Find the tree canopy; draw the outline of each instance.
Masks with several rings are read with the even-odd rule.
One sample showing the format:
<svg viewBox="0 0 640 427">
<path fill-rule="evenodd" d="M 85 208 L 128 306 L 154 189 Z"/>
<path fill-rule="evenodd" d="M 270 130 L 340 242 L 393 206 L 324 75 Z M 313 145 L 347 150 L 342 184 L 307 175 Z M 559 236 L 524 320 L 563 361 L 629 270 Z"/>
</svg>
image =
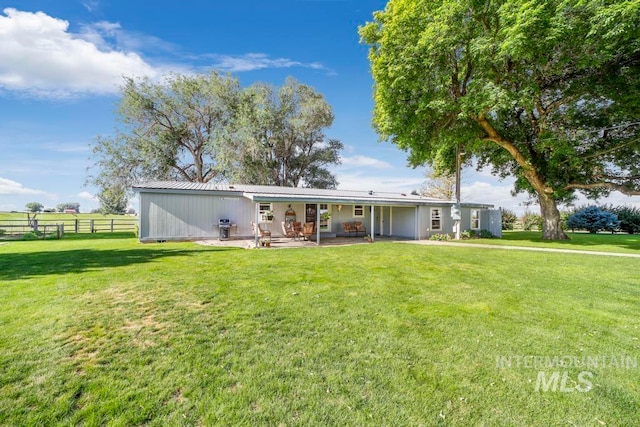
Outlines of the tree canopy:
<svg viewBox="0 0 640 427">
<path fill-rule="evenodd" d="M 425 197 L 447 200 L 454 200 L 456 196 L 456 175 L 449 173 L 441 173 L 435 170 L 431 169 L 425 172 L 426 180 L 418 193 Z"/>
<path fill-rule="evenodd" d="M 281 88 L 275 88 L 270 85 L 259 83 L 248 88 L 243 94 L 243 107 L 239 110 L 234 138 L 219 141 L 218 150 L 230 180 L 243 183 L 294 187 L 303 186 L 317 188 L 335 188 L 337 184 L 336 178 L 325 166 L 340 163 L 339 153 L 344 146 L 339 140 L 327 139 L 323 131 L 332 125 L 334 117 L 330 106 L 325 100 L 323 96 L 310 87 L 289 77 Z"/>
<path fill-rule="evenodd" d="M 309 87 L 289 78 L 280 90 L 259 83 L 242 90 L 236 78 L 212 72 L 206 75 L 172 75 L 160 84 L 146 79 L 125 79 L 118 111 L 120 125 L 113 136 L 98 137 L 93 147 L 96 174 L 88 178 L 88 182 L 98 186 L 100 202 L 118 210 L 126 206 L 126 193 L 121 192 L 137 182 L 152 180 L 173 180 L 197 182 L 228 181 L 235 183 L 264 184 L 284 186 L 335 187 L 337 181 L 325 166 L 339 162 L 340 141 L 326 140 L 323 130 L 332 125 L 333 117 L 331 109 L 322 96 Z"/>
<path fill-rule="evenodd" d="M 41 203 L 37 202 L 30 202 L 25 205 L 25 209 L 30 212 L 37 213 L 37 212 L 41 212 L 44 207 Z"/>
<path fill-rule="evenodd" d="M 385 10 L 374 13 L 374 21 L 359 28 L 363 41 L 370 45 L 370 61 L 375 84 L 374 125 L 382 138 L 390 140 L 409 153 L 409 162 L 415 166 L 428 163 L 454 171 L 456 144 L 463 144 L 465 152 L 477 157 L 479 168 L 490 164 L 495 175 L 516 177 L 514 192 L 526 191 L 537 197 L 544 218 L 542 238 L 553 239 L 567 238 L 561 229 L 557 203 L 572 200 L 577 189 L 594 198 L 615 190 L 630 195 L 640 194 L 640 65 L 640 1 L 520 0 L 485 1 L 465 0 L 390 0 Z"/>
</svg>

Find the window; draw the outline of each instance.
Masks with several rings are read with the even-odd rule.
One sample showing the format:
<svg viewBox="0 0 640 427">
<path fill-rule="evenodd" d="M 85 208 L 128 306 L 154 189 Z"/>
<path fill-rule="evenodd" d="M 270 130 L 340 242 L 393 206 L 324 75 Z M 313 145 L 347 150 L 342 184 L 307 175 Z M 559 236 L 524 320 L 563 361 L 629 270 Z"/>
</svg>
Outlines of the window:
<svg viewBox="0 0 640 427">
<path fill-rule="evenodd" d="M 476 230 L 480 229 L 480 210 L 471 210 L 471 222 L 470 227 L 471 229 Z"/>
<path fill-rule="evenodd" d="M 320 223 L 320 231 L 330 231 L 331 227 L 331 212 L 330 205 L 319 203 Z"/>
<path fill-rule="evenodd" d="M 261 219 L 261 221 L 266 222 L 271 222 L 273 221 L 273 217 L 272 204 L 270 203 L 260 203 L 259 206 L 259 215 Z"/>
<path fill-rule="evenodd" d="M 365 216 L 364 213 L 364 205 L 354 205 L 353 208 L 353 217 L 356 218 L 362 218 Z"/>
<path fill-rule="evenodd" d="M 441 230 L 441 213 L 442 213 L 440 208 L 432 208 L 431 211 L 431 230 Z"/>
</svg>

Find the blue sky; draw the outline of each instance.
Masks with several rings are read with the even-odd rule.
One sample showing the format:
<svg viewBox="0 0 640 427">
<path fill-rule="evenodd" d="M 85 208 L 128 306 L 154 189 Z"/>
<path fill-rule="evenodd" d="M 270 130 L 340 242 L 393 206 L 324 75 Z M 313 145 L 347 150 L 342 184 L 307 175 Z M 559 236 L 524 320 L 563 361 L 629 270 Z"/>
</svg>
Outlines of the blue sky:
<svg viewBox="0 0 640 427">
<path fill-rule="evenodd" d="M 94 188 L 84 186 L 90 159 L 90 144 L 97 135 L 110 135 L 117 125 L 115 110 L 122 76 L 147 76 L 158 79 L 170 72 L 195 73 L 215 69 L 233 74 L 245 87 L 259 80 L 281 86 L 288 75 L 322 92 L 334 110 L 335 122 L 326 134 L 345 143 L 341 165 L 334 168 L 341 188 L 404 192 L 419 188 L 424 181 L 424 170 L 406 167 L 406 154 L 389 143 L 380 143 L 371 127 L 372 85 L 366 46 L 360 44 L 356 28 L 372 19 L 372 12 L 385 8 L 386 0 L 248 0 L 220 1 L 194 0 L 149 2 L 112 0 L 21 0 L 0 2 L 0 210 L 23 210 L 26 203 L 36 201 L 51 207 L 64 202 L 80 202 L 83 213 L 97 207 Z M 499 182 L 487 172 L 464 171 L 463 200 L 490 203 L 519 211 L 524 197 L 512 198 L 509 193 L 512 181 Z M 639 198 L 617 197 L 614 202 L 629 203 Z"/>
</svg>

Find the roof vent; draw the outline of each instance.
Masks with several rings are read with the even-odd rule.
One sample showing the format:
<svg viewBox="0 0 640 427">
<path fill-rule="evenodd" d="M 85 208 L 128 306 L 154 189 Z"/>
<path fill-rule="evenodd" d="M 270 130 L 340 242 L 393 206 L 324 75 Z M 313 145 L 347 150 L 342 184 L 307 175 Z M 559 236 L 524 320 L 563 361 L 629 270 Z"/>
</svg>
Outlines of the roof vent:
<svg viewBox="0 0 640 427">
<path fill-rule="evenodd" d="M 408 195 L 405 193 L 401 193 L 401 195 L 406 197 Z"/>
<path fill-rule="evenodd" d="M 228 189 L 229 188 L 230 189 L 234 189 L 235 187 L 233 185 L 229 185 Z"/>
<path fill-rule="evenodd" d="M 373 195 L 374 193 L 371 189 L 368 193 L 369 195 Z"/>
</svg>

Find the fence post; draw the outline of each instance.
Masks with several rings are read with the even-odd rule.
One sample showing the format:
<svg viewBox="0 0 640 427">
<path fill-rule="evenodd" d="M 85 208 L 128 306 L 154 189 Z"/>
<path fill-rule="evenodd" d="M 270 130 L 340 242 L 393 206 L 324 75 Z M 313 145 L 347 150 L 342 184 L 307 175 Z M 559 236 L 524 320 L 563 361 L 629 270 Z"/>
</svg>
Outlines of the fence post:
<svg viewBox="0 0 640 427">
<path fill-rule="evenodd" d="M 78 234 L 79 232 L 79 220 L 77 217 L 75 220 L 75 233 Z"/>
<path fill-rule="evenodd" d="M 38 231 L 38 221 L 39 220 L 35 219 L 33 220 L 32 221 L 32 225 L 33 231 Z"/>
<path fill-rule="evenodd" d="M 92 218 L 90 221 L 90 225 L 91 233 L 94 233 L 95 232 L 94 225 L 94 221 Z"/>
<path fill-rule="evenodd" d="M 59 223 L 57 226 L 57 238 L 60 239 L 64 233 L 64 223 Z"/>
<path fill-rule="evenodd" d="M 114 219 L 111 219 L 110 224 L 110 230 L 112 234 L 114 231 Z"/>
</svg>

